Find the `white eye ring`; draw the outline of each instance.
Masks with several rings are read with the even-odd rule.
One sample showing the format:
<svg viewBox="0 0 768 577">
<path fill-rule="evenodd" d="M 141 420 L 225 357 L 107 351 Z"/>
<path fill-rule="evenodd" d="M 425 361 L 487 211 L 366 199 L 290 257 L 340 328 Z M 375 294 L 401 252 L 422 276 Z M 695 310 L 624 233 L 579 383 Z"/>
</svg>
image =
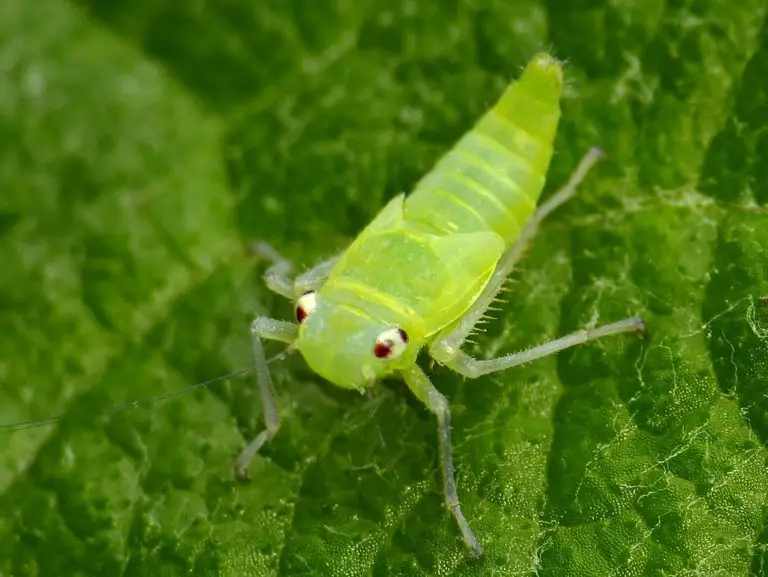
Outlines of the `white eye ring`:
<svg viewBox="0 0 768 577">
<path fill-rule="evenodd" d="M 316 295 L 314 289 L 301 295 L 297 301 L 295 311 L 297 323 L 303 322 L 306 318 L 314 312 L 317 306 Z"/>
<path fill-rule="evenodd" d="M 375 356 L 380 359 L 392 359 L 401 356 L 407 347 L 408 340 L 408 336 L 406 332 L 399 328 L 391 328 L 381 333 L 377 338 L 373 350 Z"/>
</svg>

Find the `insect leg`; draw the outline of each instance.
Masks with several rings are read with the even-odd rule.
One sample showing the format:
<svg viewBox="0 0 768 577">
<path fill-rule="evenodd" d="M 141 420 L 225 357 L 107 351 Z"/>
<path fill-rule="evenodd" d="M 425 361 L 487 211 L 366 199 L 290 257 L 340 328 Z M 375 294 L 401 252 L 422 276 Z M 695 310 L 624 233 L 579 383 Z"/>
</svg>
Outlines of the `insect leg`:
<svg viewBox="0 0 768 577">
<path fill-rule="evenodd" d="M 452 357 L 437 358 L 435 359 L 457 372 L 469 378 L 473 378 L 512 367 L 554 354 L 567 348 L 601 338 L 605 336 L 629 332 L 637 332 L 641 334 L 645 333 L 645 325 L 642 319 L 638 317 L 632 317 L 623 320 L 608 324 L 592 329 L 582 329 L 560 338 L 526 350 L 487 360 L 478 360 L 460 351 Z"/>
<path fill-rule="evenodd" d="M 340 258 L 341 253 L 320 263 L 311 269 L 303 273 L 294 279 L 291 275 L 293 264 L 281 255 L 270 245 L 264 242 L 258 242 L 253 245 L 252 250 L 255 255 L 272 263 L 264 274 L 265 283 L 270 290 L 287 298 L 293 300 L 305 292 L 319 287 L 330 272 L 332 268 Z"/>
<path fill-rule="evenodd" d="M 309 290 L 317 289 L 329 275 L 334 265 L 341 259 L 342 252 L 330 258 L 321 262 L 311 269 L 303 273 L 297 277 L 294 282 L 294 292 L 295 296 L 299 296 Z"/>
<path fill-rule="evenodd" d="M 275 401 L 269 373 L 262 343 L 262 339 L 276 340 L 291 343 L 296 339 L 297 327 L 294 323 L 278 320 L 262 316 L 258 316 L 251 325 L 252 351 L 254 367 L 258 384 L 266 428 L 255 437 L 238 456 L 235 465 L 235 470 L 238 477 L 243 478 L 248 478 L 248 467 L 253 457 L 257 453 L 264 443 L 272 439 L 280 428 L 281 422 L 279 413 Z"/>
<path fill-rule="evenodd" d="M 437 418 L 445 502 L 458 523 L 464 542 L 474 557 L 479 557 L 483 554 L 483 550 L 465 518 L 461 510 L 457 494 L 452 455 L 450 428 L 450 412 L 447 400 L 433 385 L 421 369 L 415 364 L 401 372 L 406 383 L 411 390 L 427 407 Z"/>
<path fill-rule="evenodd" d="M 484 290 L 463 316 L 457 325 L 438 336 L 430 348 L 430 355 L 441 363 L 443 358 L 450 358 L 457 354 L 462 344 L 495 299 L 496 295 L 516 264 L 521 258 L 537 231 L 544 218 L 574 195 L 579 185 L 604 153 L 599 148 L 592 148 L 582 159 L 566 185 L 559 190 L 540 206 L 527 222 L 515 244 L 504 253 Z"/>
<path fill-rule="evenodd" d="M 255 242 L 251 248 L 252 252 L 258 257 L 271 262 L 271 264 L 264 274 L 264 281 L 268 288 L 274 292 L 289 299 L 294 299 L 293 281 L 290 275 L 293 268 L 292 263 L 281 255 L 270 245 L 265 242 Z"/>
</svg>

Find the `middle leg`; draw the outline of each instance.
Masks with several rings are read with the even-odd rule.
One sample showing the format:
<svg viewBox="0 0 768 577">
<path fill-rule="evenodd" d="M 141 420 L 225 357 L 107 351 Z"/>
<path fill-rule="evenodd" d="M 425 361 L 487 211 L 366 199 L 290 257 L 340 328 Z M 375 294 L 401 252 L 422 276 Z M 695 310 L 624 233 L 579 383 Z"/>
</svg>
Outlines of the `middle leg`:
<svg viewBox="0 0 768 577">
<path fill-rule="evenodd" d="M 410 367 L 402 371 L 402 375 L 408 386 L 416 396 L 437 418 L 440 449 L 440 459 L 442 467 L 445 503 L 457 521 L 460 530 L 465 544 L 474 557 L 480 557 L 483 553 L 482 547 L 475 536 L 464 516 L 459 503 L 454 474 L 450 429 L 450 412 L 447 400 L 434 386 L 420 368 L 415 363 Z"/>
</svg>

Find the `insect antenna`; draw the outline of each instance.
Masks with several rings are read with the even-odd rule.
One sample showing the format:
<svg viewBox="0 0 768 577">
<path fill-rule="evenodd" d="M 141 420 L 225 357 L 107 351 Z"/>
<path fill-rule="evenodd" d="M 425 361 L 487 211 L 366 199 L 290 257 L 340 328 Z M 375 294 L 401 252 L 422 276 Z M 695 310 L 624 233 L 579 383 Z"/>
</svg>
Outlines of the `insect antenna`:
<svg viewBox="0 0 768 577">
<path fill-rule="evenodd" d="M 277 354 L 267 360 L 267 364 L 271 364 L 273 362 L 280 361 L 286 358 L 296 350 L 296 349 L 292 344 L 287 346 L 284 350 Z"/>
<path fill-rule="evenodd" d="M 371 412 L 371 416 L 374 424 L 378 432 L 381 441 L 382 447 L 386 447 L 386 443 L 383 434 L 376 417 L 376 413 L 380 405 L 375 396 L 374 392 L 372 388 L 368 388 L 366 392 L 368 400 L 368 407 Z"/>
<path fill-rule="evenodd" d="M 209 387 L 217 383 L 236 377 L 245 375 L 253 372 L 253 367 L 249 366 L 211 379 L 177 389 L 164 394 L 142 398 L 115 405 L 105 413 L 114 414 L 119 412 L 133 410 L 143 405 L 163 402 L 192 392 L 196 390 Z M 19 422 L 0 426 L 0 433 L 20 431 L 53 425 L 61 421 L 65 415 L 62 414 L 39 419 Z M 282 360 L 296 350 L 290 345 L 284 350 L 267 360 L 267 364 Z"/>
<path fill-rule="evenodd" d="M 214 384 L 239 376 L 252 372 L 252 366 L 244 369 L 240 369 L 218 377 L 174 390 L 164 394 L 136 399 L 128 402 L 115 405 L 106 411 L 106 414 L 112 414 L 124 411 L 134 410 L 143 405 L 155 403 L 163 402 L 199 389 L 206 388 Z M 53 416 L 34 420 L 18 422 L 12 424 L 0 425 L 0 433 L 7 432 L 12 432 L 37 428 L 56 424 L 66 416 L 63 414 Z"/>
</svg>

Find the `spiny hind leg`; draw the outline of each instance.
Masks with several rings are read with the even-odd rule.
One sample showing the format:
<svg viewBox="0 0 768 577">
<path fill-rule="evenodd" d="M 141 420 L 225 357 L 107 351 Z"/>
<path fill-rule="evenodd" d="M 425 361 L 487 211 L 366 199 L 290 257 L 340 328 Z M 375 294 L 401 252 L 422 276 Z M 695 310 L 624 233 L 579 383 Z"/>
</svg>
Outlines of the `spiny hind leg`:
<svg viewBox="0 0 768 577">
<path fill-rule="evenodd" d="M 642 335 L 645 331 L 644 321 L 638 317 L 633 317 L 608 324 L 592 329 L 582 329 L 560 338 L 526 350 L 487 360 L 478 360 L 461 351 L 457 352 L 451 356 L 435 357 L 435 359 L 457 372 L 469 378 L 475 378 L 486 374 L 503 370 L 548 356 L 573 346 L 589 342 L 606 336 L 630 332 L 636 332 Z"/>
<path fill-rule="evenodd" d="M 238 456 L 235 465 L 235 472 L 239 478 L 248 478 L 248 467 L 253 457 L 263 445 L 274 437 L 280 428 L 281 422 L 280 415 L 276 403 L 262 343 L 262 339 L 276 340 L 291 344 L 296 338 L 297 326 L 293 323 L 260 316 L 255 319 L 251 326 L 252 356 L 264 417 L 266 428 L 255 437 Z"/>
<path fill-rule="evenodd" d="M 482 547 L 475 536 L 462 512 L 458 499 L 453 465 L 450 424 L 450 410 L 446 398 L 438 391 L 419 367 L 415 363 L 401 373 L 407 385 L 419 400 L 436 416 L 438 423 L 438 433 L 440 449 L 440 458 L 442 471 L 445 503 L 455 518 L 460 530 L 465 544 L 474 557 L 480 557 L 483 553 Z"/>
<path fill-rule="evenodd" d="M 538 208 L 525 225 L 516 243 L 502 255 L 492 276 L 484 290 L 460 320 L 458 324 L 438 335 L 430 350 L 430 355 L 441 363 L 459 354 L 460 347 L 491 305 L 506 279 L 525 252 L 544 218 L 568 200 L 573 197 L 579 185 L 603 155 L 600 149 L 592 148 L 582 159 L 567 183 Z"/>
<path fill-rule="evenodd" d="M 327 277 L 333 267 L 342 255 L 337 255 L 320 263 L 311 269 L 294 278 L 292 274 L 293 266 L 292 262 L 282 256 L 270 245 L 264 242 L 256 242 L 251 248 L 252 252 L 258 257 L 271 263 L 264 275 L 265 283 L 270 290 L 287 298 L 293 300 L 309 290 L 317 289 Z"/>
</svg>

